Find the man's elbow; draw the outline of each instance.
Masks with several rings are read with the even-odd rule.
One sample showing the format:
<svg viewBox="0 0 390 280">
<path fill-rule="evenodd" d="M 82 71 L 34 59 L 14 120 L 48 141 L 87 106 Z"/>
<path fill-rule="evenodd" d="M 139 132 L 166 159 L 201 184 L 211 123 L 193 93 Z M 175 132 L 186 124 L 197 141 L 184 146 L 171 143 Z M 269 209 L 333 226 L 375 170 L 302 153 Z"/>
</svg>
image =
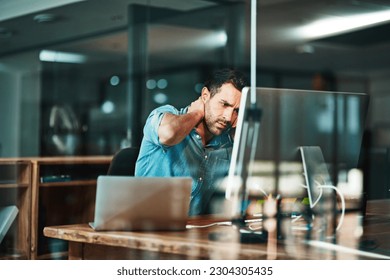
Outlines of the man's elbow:
<svg viewBox="0 0 390 280">
<path fill-rule="evenodd" d="M 173 130 L 169 129 L 164 129 L 164 131 L 159 132 L 159 139 L 160 143 L 166 146 L 172 146 L 178 144 L 176 135 Z"/>
</svg>

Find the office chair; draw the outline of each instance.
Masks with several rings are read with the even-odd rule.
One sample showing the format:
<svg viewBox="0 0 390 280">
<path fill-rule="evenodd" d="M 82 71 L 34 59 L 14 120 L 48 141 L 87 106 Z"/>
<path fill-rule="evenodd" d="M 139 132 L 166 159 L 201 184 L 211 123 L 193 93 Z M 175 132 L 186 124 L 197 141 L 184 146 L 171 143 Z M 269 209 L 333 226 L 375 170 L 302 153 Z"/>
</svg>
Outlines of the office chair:
<svg viewBox="0 0 390 280">
<path fill-rule="evenodd" d="M 107 175 L 116 176 L 134 176 L 135 170 L 135 166 L 139 151 L 139 147 L 128 147 L 120 150 L 114 155 L 109 167 L 107 174 Z"/>
</svg>

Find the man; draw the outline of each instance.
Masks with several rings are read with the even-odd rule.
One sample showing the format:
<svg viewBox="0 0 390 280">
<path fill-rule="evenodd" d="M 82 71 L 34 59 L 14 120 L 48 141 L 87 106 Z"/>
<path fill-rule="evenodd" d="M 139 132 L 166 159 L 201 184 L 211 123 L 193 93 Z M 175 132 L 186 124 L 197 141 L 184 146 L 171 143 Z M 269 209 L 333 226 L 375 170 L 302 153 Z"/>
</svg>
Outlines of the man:
<svg viewBox="0 0 390 280">
<path fill-rule="evenodd" d="M 179 110 L 170 105 L 161 106 L 152 111 L 147 120 L 144 129 L 144 137 L 141 144 L 139 156 L 136 165 L 135 176 L 162 176 L 166 177 L 177 176 L 191 176 L 193 180 L 189 215 L 198 215 L 208 213 L 208 205 L 216 187 L 216 181 L 227 175 L 230 163 L 234 135 L 242 89 L 247 83 L 242 73 L 231 69 L 223 69 L 216 72 L 205 84 L 201 92 L 201 96 L 185 108 Z"/>
</svg>

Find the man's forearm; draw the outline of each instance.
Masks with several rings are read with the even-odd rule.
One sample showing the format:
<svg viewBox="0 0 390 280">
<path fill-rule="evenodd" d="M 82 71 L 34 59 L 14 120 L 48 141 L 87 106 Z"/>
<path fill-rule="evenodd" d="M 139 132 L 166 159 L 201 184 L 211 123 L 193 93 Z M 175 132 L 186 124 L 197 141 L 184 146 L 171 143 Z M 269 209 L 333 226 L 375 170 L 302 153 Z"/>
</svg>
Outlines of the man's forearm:
<svg viewBox="0 0 390 280">
<path fill-rule="evenodd" d="M 203 114 L 200 112 L 192 112 L 182 115 L 176 115 L 168 113 L 165 114 L 161 123 L 158 131 L 159 139 L 161 143 L 168 146 L 172 146 L 177 144 L 181 142 L 191 131 L 191 130 L 201 122 L 203 118 Z"/>
</svg>

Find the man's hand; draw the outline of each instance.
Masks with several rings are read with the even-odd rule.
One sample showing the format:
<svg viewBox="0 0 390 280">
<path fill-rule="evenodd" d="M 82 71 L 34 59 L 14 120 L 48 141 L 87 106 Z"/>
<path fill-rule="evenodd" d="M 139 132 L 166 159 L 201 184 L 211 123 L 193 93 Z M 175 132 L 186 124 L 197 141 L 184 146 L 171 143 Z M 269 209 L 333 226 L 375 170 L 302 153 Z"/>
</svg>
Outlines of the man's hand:
<svg viewBox="0 0 390 280">
<path fill-rule="evenodd" d="M 205 113 L 204 103 L 201 97 L 199 97 L 199 98 L 191 103 L 188 109 L 188 113 L 196 112 L 200 114 L 202 117 L 200 121 L 202 121 L 204 119 Z"/>
</svg>

